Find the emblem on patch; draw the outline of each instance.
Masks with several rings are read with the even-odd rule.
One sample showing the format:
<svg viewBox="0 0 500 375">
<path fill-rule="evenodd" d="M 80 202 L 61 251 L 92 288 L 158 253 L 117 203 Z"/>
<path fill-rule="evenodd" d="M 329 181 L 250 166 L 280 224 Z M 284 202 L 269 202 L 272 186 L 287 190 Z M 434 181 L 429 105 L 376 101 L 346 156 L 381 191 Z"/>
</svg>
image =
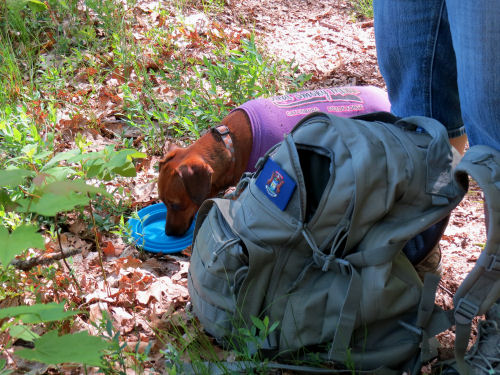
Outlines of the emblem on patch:
<svg viewBox="0 0 500 375">
<path fill-rule="evenodd" d="M 293 194 L 296 187 L 296 183 L 294 179 L 287 174 L 275 161 L 269 158 L 264 165 L 255 183 L 258 189 L 262 191 L 271 202 L 272 202 L 280 209 L 284 211 Z"/>
<path fill-rule="evenodd" d="M 267 182 L 267 184 L 265 185 L 267 193 L 272 197 L 277 197 L 277 196 L 280 192 L 280 190 L 282 186 L 285 182 L 283 177 L 278 171 L 274 171 L 271 176 Z"/>
</svg>

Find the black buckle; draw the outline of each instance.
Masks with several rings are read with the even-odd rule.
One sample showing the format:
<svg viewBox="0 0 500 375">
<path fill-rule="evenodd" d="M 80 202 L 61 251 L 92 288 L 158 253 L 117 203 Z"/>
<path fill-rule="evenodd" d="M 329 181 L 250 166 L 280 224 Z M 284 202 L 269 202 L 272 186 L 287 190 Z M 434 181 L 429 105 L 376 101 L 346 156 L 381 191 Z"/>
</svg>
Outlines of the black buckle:
<svg viewBox="0 0 500 375">
<path fill-rule="evenodd" d="M 472 319 L 476 316 L 480 307 L 464 298 L 461 298 L 458 303 L 457 307 L 455 309 L 454 315 L 456 323 L 461 324 L 467 324 L 471 323 Z"/>
</svg>

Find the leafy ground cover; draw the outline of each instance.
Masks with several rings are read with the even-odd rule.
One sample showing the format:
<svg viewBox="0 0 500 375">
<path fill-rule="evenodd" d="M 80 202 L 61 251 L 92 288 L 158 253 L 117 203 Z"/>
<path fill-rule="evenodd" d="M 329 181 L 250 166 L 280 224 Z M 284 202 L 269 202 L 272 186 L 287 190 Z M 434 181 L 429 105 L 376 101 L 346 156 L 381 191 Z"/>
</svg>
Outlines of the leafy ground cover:
<svg viewBox="0 0 500 375">
<path fill-rule="evenodd" d="M 5 248 L 0 252 L 0 373 L 100 373 L 113 374 L 148 373 L 180 373 L 179 364 L 194 363 L 199 373 L 210 373 L 202 361 L 248 359 L 265 368 L 265 363 L 245 352 L 222 350 L 203 335 L 184 310 L 189 299 L 186 286 L 189 249 L 180 254 L 156 257 L 142 252 L 128 241 L 126 221 L 139 209 L 156 201 L 157 162 L 167 141 L 187 144 L 238 104 L 260 95 L 272 95 L 297 89 L 350 84 L 384 85 L 377 68 L 372 24 L 349 2 L 177 0 L 169 1 L 133 0 L 8 0 L 0 3 L 0 241 Z M 451 294 L 476 258 L 484 239 L 480 192 L 475 190 L 454 213 L 442 243 L 445 258 L 443 283 L 438 300 L 444 307 L 451 306 Z M 242 333 L 242 338 L 258 346 L 263 338 L 255 330 Z M 271 329 L 268 322 L 255 320 L 255 328 L 264 333 Z M 441 336 L 445 348 L 451 346 L 452 332 Z"/>
</svg>

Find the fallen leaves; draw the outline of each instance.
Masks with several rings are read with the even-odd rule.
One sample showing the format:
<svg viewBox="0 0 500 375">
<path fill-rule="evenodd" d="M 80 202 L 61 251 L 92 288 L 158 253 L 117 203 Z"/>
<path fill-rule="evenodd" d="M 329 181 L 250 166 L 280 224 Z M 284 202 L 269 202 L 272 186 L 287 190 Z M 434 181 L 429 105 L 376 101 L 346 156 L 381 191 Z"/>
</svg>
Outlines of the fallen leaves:
<svg viewBox="0 0 500 375">
<path fill-rule="evenodd" d="M 86 288 L 85 304 L 89 306 L 89 322 L 80 321 L 78 326 L 95 332 L 95 326 L 104 320 L 104 310 L 111 319 L 116 330 L 129 349 L 135 348 L 138 344 L 140 349 L 155 337 L 154 325 L 161 326 L 160 322 L 165 315 L 170 315 L 183 308 L 188 299 L 187 282 L 187 274 L 188 260 L 178 257 L 171 257 L 167 263 L 154 258 L 149 258 L 145 263 L 134 256 L 118 257 L 111 263 L 106 263 L 106 280 L 94 269 L 91 273 L 87 272 L 84 284 Z M 143 337 L 138 342 L 137 335 Z"/>
<path fill-rule="evenodd" d="M 373 23 L 369 21 L 356 22 L 353 17 L 349 2 L 339 1 L 332 7 L 332 2 L 320 1 L 306 4 L 308 12 L 304 12 L 304 4 L 299 2 L 289 3 L 285 6 L 268 1 L 250 4 L 242 3 L 235 4 L 235 11 L 252 16 L 258 30 L 262 30 L 261 36 L 265 45 L 270 52 L 288 61 L 295 61 L 301 73 L 314 73 L 311 83 L 332 86 L 368 84 L 383 87 L 384 83 L 378 71 L 373 28 Z M 250 13 L 246 8 L 252 8 Z"/>
</svg>

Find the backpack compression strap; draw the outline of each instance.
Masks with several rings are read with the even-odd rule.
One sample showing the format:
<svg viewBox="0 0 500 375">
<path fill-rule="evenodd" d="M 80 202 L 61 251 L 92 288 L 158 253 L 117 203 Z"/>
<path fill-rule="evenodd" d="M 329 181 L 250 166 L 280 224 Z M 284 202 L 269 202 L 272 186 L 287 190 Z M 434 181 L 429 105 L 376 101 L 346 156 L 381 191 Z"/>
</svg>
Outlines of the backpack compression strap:
<svg viewBox="0 0 500 375">
<path fill-rule="evenodd" d="M 454 318 L 456 326 L 455 357 L 458 369 L 461 374 L 470 374 L 470 369 L 464 358 L 470 334 L 472 319 L 477 315 L 484 314 L 500 296 L 500 152 L 486 146 L 474 146 L 468 150 L 464 157 L 455 170 L 455 178 L 461 186 L 467 187 L 469 174 L 476 181 L 483 192 L 487 210 L 489 215 L 488 234 L 486 245 L 474 267 L 462 283 L 456 293 L 454 299 Z"/>
</svg>

